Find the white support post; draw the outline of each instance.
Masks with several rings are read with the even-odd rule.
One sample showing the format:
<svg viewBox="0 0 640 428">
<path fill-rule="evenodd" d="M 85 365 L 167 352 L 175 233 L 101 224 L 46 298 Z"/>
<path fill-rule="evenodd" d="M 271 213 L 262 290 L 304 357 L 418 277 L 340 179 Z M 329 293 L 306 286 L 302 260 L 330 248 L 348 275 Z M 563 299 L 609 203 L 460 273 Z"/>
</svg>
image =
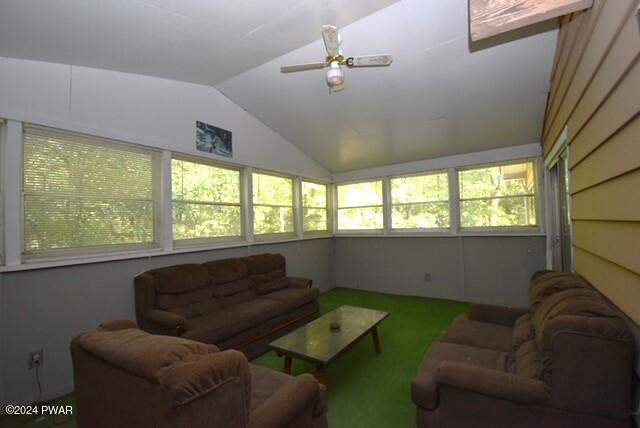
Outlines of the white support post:
<svg viewBox="0 0 640 428">
<path fill-rule="evenodd" d="M 383 202 L 383 229 L 384 235 L 389 235 L 392 228 L 391 209 L 391 194 L 390 177 L 383 177 L 382 180 Z"/>
<path fill-rule="evenodd" d="M 242 204 L 244 208 L 243 216 L 244 224 L 244 233 L 245 239 L 248 244 L 252 244 L 254 242 L 253 227 L 253 212 L 252 193 L 253 195 L 252 186 L 252 180 L 253 168 L 247 167 L 243 169 L 242 186 Z"/>
<path fill-rule="evenodd" d="M 458 173 L 456 168 L 449 168 L 448 171 L 449 193 L 450 209 L 450 233 L 453 235 L 457 235 L 460 230 L 460 217 L 459 188 Z"/>
<path fill-rule="evenodd" d="M 172 153 L 168 150 L 163 150 L 160 165 L 160 180 L 161 184 L 160 189 L 160 209 L 161 213 L 160 218 L 161 231 L 160 242 L 163 251 L 173 251 L 173 224 L 172 201 Z"/>
<path fill-rule="evenodd" d="M 303 238 L 303 210 L 302 205 L 301 178 L 297 176 L 293 178 L 293 200 L 294 206 L 293 210 L 294 218 L 294 228 L 296 236 L 299 240 Z"/>
<path fill-rule="evenodd" d="M 22 199 L 23 149 L 23 134 L 22 121 L 8 120 L 5 124 L 5 142 L 2 170 L 4 175 L 3 179 L 4 193 L 4 210 L 5 266 L 16 266 L 21 264 L 23 244 L 23 226 L 21 218 L 23 203 Z"/>
</svg>

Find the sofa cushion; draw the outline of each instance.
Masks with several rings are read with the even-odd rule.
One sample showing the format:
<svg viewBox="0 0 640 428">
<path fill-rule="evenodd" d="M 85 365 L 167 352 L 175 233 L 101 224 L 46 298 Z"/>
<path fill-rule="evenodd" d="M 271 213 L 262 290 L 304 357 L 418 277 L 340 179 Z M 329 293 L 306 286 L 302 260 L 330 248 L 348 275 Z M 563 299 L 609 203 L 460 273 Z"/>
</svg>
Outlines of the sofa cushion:
<svg viewBox="0 0 640 428">
<path fill-rule="evenodd" d="M 159 382 L 163 370 L 178 362 L 190 361 L 200 356 L 219 352 L 217 347 L 182 338 L 158 335 L 153 335 L 138 329 L 131 328 L 114 331 L 98 330 L 87 332 L 73 340 L 84 350 L 97 357 L 133 374 L 154 382 Z"/>
<path fill-rule="evenodd" d="M 505 326 L 477 321 L 469 320 L 466 315 L 459 315 L 452 323 L 444 337 L 440 340 L 446 342 L 504 351 L 510 351 L 512 348 L 512 339 L 513 329 Z"/>
<path fill-rule="evenodd" d="M 420 407 L 427 409 L 434 409 L 438 406 L 437 383 L 437 371 L 441 363 L 446 361 L 463 363 L 485 368 L 503 371 L 507 371 L 508 359 L 508 354 L 505 352 L 452 343 L 439 342 L 435 342 L 430 347 L 425 357 L 419 366 L 417 375 L 411 386 L 412 401 Z"/>
<path fill-rule="evenodd" d="M 250 320 L 253 325 L 260 323 L 275 317 L 287 311 L 286 305 L 277 301 L 258 297 L 249 301 L 228 307 L 226 310 L 240 315 Z"/>
<path fill-rule="evenodd" d="M 531 318 L 529 314 L 524 314 L 516 320 L 513 330 L 512 338 L 511 342 L 513 351 L 517 351 L 520 346 L 524 343 L 534 338 L 535 334 L 533 327 L 531 323 Z"/>
<path fill-rule="evenodd" d="M 263 295 L 267 293 L 273 292 L 288 287 L 289 283 L 286 277 L 281 277 L 276 279 L 270 279 L 264 282 L 259 282 L 255 283 L 254 288 L 258 295 Z"/>
<path fill-rule="evenodd" d="M 205 263 L 203 265 L 208 271 L 211 277 L 211 280 L 214 285 L 218 284 L 222 284 L 238 280 L 246 277 L 248 273 L 247 266 L 242 260 L 235 258 L 230 259 L 216 260 Z"/>
<path fill-rule="evenodd" d="M 232 295 L 216 298 L 217 306 L 221 309 L 225 308 L 249 301 L 256 297 L 255 291 L 251 290 L 246 290 Z"/>
<path fill-rule="evenodd" d="M 515 353 L 515 360 L 514 369 L 515 373 L 521 375 L 534 379 L 540 379 L 541 377 L 542 368 L 540 355 L 535 339 L 530 340 L 525 342 L 519 347 Z"/>
<path fill-rule="evenodd" d="M 214 284 L 213 289 L 213 294 L 217 297 L 224 297 L 236 294 L 241 292 L 245 290 L 251 289 L 253 285 L 252 281 L 248 278 L 244 278 L 235 280 L 222 284 Z"/>
<path fill-rule="evenodd" d="M 214 343 L 225 339 L 233 335 L 241 332 L 251 327 L 252 323 L 250 319 L 237 313 L 226 311 L 215 311 L 189 320 L 187 332 L 184 333 L 182 337 L 207 343 Z"/>
<path fill-rule="evenodd" d="M 260 254 L 242 258 L 242 260 L 246 265 L 250 275 L 263 274 L 273 271 L 280 270 L 284 273 L 286 273 L 286 267 L 285 258 L 279 254 Z"/>
<path fill-rule="evenodd" d="M 550 271 L 539 276 L 535 279 L 531 281 L 528 293 L 530 305 L 530 313 L 533 314 L 541 303 L 548 297 L 558 292 L 576 288 L 589 288 L 588 282 L 580 275 L 573 273 Z"/>
<path fill-rule="evenodd" d="M 303 289 L 286 288 L 260 296 L 265 299 L 271 299 L 279 302 L 285 304 L 288 310 L 292 310 L 313 301 L 319 297 L 319 291 L 317 288 Z"/>
<path fill-rule="evenodd" d="M 167 309 L 175 307 L 183 306 L 211 299 L 213 296 L 213 288 L 207 285 L 205 287 L 188 291 L 181 293 L 156 293 L 155 298 L 157 308 L 162 309 Z"/>
<path fill-rule="evenodd" d="M 573 288 L 558 292 L 543 300 L 535 312 L 531 317 L 531 321 L 540 346 L 545 325 L 548 321 L 558 316 L 563 315 L 602 316 L 614 317 L 615 315 L 611 309 L 604 303 L 600 295 L 594 290 L 587 288 Z"/>
<path fill-rule="evenodd" d="M 215 311 L 219 307 L 218 303 L 215 298 L 203 301 L 194 303 L 187 305 L 169 308 L 166 310 L 168 311 L 182 316 L 188 319 Z"/>
<path fill-rule="evenodd" d="M 206 268 L 199 264 L 183 264 L 152 270 L 147 272 L 155 278 L 155 289 L 156 293 L 180 293 L 205 287 L 209 284 L 209 274 Z"/>
<path fill-rule="evenodd" d="M 251 391 L 250 412 L 254 411 L 278 390 L 286 384 L 294 379 L 293 377 L 284 373 L 259 366 L 253 364 L 249 364 L 249 368 L 251 381 Z"/>
</svg>

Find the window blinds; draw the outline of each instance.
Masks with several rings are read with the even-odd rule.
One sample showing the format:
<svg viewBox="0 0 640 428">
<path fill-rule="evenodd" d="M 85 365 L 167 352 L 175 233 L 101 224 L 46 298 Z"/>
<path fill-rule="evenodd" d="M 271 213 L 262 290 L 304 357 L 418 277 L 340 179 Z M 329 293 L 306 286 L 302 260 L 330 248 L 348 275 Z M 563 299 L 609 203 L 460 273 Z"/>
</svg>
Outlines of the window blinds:
<svg viewBox="0 0 640 428">
<path fill-rule="evenodd" d="M 26 255 L 49 250 L 98 248 L 122 245 L 151 244 L 154 240 L 154 215 L 153 168 L 154 152 L 101 139 L 74 134 L 68 134 L 31 126 L 24 126 L 24 249 Z"/>
</svg>

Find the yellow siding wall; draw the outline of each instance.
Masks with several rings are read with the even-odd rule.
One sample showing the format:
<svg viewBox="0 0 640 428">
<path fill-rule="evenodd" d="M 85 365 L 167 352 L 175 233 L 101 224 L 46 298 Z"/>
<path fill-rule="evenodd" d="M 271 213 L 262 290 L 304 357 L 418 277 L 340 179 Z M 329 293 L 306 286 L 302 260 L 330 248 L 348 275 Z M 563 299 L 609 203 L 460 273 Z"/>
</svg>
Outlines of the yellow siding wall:
<svg viewBox="0 0 640 428">
<path fill-rule="evenodd" d="M 596 0 L 592 9 L 562 18 L 557 50 L 543 134 L 543 149 L 546 157 L 566 125 L 569 131 L 572 211 L 576 271 L 586 277 L 636 322 L 640 324 L 640 115 L 640 33 L 637 13 L 639 0 Z"/>
</svg>

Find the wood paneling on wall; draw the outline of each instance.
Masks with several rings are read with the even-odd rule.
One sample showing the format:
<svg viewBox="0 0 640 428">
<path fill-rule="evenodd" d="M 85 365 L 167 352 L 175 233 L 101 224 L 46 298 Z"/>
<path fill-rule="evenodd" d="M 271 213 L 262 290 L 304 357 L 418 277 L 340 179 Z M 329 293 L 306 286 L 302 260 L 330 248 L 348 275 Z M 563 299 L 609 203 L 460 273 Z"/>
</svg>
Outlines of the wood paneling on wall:
<svg viewBox="0 0 640 428">
<path fill-rule="evenodd" d="M 543 133 L 543 152 L 546 157 L 566 126 L 570 148 L 570 156 L 573 235 L 575 255 L 575 270 L 586 277 L 636 322 L 640 323 L 640 58 L 640 27 L 637 15 L 639 0 L 596 0 L 590 10 L 576 13 L 561 19 L 561 26 Z"/>
</svg>

